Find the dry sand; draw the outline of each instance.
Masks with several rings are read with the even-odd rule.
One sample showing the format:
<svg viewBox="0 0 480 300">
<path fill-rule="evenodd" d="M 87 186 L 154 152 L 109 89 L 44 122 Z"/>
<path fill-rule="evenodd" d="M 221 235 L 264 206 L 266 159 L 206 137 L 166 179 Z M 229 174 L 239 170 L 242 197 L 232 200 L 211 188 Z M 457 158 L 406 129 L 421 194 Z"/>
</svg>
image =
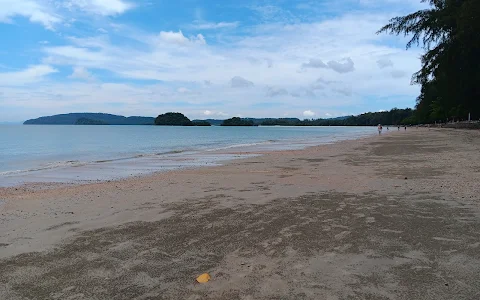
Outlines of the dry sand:
<svg viewBox="0 0 480 300">
<path fill-rule="evenodd" d="M 258 157 L 234 161 L 224 166 L 169 172 L 141 178 L 77 186 L 58 186 L 32 185 L 23 187 L 0 189 L 0 299 L 364 299 L 480 299 L 480 131 L 410 129 L 355 141 L 348 141 L 297 151 L 274 152 Z M 195 283 L 195 277 L 205 272 L 211 273 L 212 280 L 204 284 Z"/>
</svg>

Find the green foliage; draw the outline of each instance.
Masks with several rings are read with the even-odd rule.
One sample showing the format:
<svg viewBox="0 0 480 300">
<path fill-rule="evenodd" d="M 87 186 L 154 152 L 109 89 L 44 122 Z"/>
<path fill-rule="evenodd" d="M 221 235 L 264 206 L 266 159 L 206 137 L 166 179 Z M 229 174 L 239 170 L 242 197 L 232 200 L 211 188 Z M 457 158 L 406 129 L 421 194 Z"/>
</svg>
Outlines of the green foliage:
<svg viewBox="0 0 480 300">
<path fill-rule="evenodd" d="M 264 121 L 260 122 L 261 125 L 266 126 L 293 126 L 298 124 L 302 121 L 296 118 L 279 118 L 277 119 L 265 119 Z"/>
<path fill-rule="evenodd" d="M 180 113 L 168 112 L 169 113 L 162 114 L 158 116 L 155 120 L 155 125 L 179 126 L 193 126 L 194 124 L 187 117 Z"/>
<path fill-rule="evenodd" d="M 94 120 L 86 118 L 79 118 L 75 123 L 75 125 L 109 125 L 109 124 L 103 121 L 99 120 Z"/>
<path fill-rule="evenodd" d="M 255 125 L 253 121 L 251 120 L 242 119 L 238 117 L 234 117 L 229 119 L 224 120 L 221 126 L 253 126 Z"/>
<path fill-rule="evenodd" d="M 422 85 L 421 93 L 417 99 L 417 120 L 424 122 L 440 121 L 455 117 L 465 119 L 470 111 L 473 118 L 480 118 L 480 56 L 480 17 L 480 0 L 424 0 L 421 2 L 428 2 L 431 7 L 405 16 L 391 19 L 389 24 L 380 29 L 378 33 L 385 32 L 389 34 L 411 36 L 410 41 L 406 44 L 407 49 L 414 45 L 422 45 L 425 51 L 421 58 L 421 69 L 412 76 L 412 83 Z"/>
<path fill-rule="evenodd" d="M 414 115 L 411 116 L 406 118 L 399 122 L 399 124 L 404 125 L 406 125 L 419 124 L 419 123 Z"/>
<path fill-rule="evenodd" d="M 211 124 L 207 121 L 196 120 L 192 122 L 194 126 L 211 126 Z"/>
<path fill-rule="evenodd" d="M 370 112 L 356 116 L 352 116 L 333 119 L 322 119 L 310 120 L 306 119 L 302 121 L 295 119 L 291 121 L 284 119 L 273 119 L 267 120 L 261 123 L 262 126 L 282 125 L 295 126 L 376 126 L 380 124 L 390 125 L 401 124 L 402 120 L 413 117 L 414 113 L 413 109 L 399 109 L 395 108 L 385 112 Z M 411 124 L 416 124 L 416 122 L 411 122 Z"/>
</svg>

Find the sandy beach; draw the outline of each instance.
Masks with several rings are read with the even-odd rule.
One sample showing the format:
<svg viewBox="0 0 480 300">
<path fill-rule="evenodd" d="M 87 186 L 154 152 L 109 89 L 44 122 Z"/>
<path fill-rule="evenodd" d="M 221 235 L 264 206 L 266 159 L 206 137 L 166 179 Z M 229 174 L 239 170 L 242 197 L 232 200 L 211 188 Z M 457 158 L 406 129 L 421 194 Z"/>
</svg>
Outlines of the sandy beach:
<svg viewBox="0 0 480 300">
<path fill-rule="evenodd" d="M 400 131 L 395 130 L 384 135 L 291 151 L 267 152 L 260 156 L 232 161 L 222 166 L 173 171 L 137 178 L 83 185 L 32 184 L 27 186 L 0 189 L 0 299 L 353 299 L 480 299 L 480 131 L 415 128 Z M 195 278 L 206 271 L 212 279 L 204 284 L 196 283 Z"/>
</svg>

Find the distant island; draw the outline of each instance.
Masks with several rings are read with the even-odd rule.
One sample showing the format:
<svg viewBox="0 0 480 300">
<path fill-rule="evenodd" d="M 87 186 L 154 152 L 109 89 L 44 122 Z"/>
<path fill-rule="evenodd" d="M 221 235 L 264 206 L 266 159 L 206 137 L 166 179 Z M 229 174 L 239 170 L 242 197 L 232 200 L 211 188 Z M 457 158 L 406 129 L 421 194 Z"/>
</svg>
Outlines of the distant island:
<svg viewBox="0 0 480 300">
<path fill-rule="evenodd" d="M 99 120 L 94 120 L 86 118 L 79 118 L 75 123 L 75 125 L 109 125 L 109 124 L 103 121 Z"/>
<path fill-rule="evenodd" d="M 227 119 L 222 122 L 221 126 L 254 126 L 256 125 L 253 120 L 243 119 L 242 119 L 238 117 L 232 117 L 234 118 Z M 258 124 L 257 125 L 258 127 Z"/>
<path fill-rule="evenodd" d="M 182 114 L 180 113 L 169 112 L 167 113 L 158 115 L 155 119 L 154 123 L 155 125 L 180 126 L 193 126 L 193 124 L 191 120 Z"/>
<path fill-rule="evenodd" d="M 128 117 L 118 115 L 99 113 L 72 113 L 41 117 L 36 119 L 31 119 L 24 122 L 25 125 L 35 124 L 36 125 L 153 125 L 176 126 L 273 126 L 375 126 L 379 124 L 390 125 L 402 125 L 419 124 L 414 115 L 416 111 L 409 108 L 403 109 L 395 108 L 389 111 L 370 112 L 354 116 L 345 116 L 333 118 L 320 119 L 307 119 L 301 120 L 297 118 L 243 118 L 235 117 L 224 120 L 213 119 L 199 120 L 191 120 L 183 114 L 176 112 L 170 112 L 158 115 L 157 118 L 136 116 Z"/>
<path fill-rule="evenodd" d="M 169 112 L 164 114 L 158 115 L 154 122 L 155 125 L 170 126 L 210 126 L 212 125 L 208 122 L 199 120 L 193 121 L 192 122 L 189 118 L 182 114 L 177 112 Z"/>
<path fill-rule="evenodd" d="M 152 117 L 146 117 L 134 116 L 128 117 L 117 115 L 101 113 L 71 113 L 67 114 L 62 114 L 50 116 L 46 116 L 34 119 L 27 120 L 22 124 L 29 125 L 153 125 L 155 119 Z"/>
</svg>

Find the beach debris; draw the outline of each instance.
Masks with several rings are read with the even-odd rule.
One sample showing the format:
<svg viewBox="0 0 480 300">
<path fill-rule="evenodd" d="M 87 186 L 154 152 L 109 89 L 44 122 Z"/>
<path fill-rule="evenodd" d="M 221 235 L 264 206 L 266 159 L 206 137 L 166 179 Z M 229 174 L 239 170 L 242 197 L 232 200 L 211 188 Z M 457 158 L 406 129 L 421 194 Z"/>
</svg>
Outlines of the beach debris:
<svg viewBox="0 0 480 300">
<path fill-rule="evenodd" d="M 211 277 L 208 273 L 204 273 L 202 274 L 196 278 L 196 281 L 199 283 L 204 283 L 208 282 L 211 278 Z"/>
</svg>

